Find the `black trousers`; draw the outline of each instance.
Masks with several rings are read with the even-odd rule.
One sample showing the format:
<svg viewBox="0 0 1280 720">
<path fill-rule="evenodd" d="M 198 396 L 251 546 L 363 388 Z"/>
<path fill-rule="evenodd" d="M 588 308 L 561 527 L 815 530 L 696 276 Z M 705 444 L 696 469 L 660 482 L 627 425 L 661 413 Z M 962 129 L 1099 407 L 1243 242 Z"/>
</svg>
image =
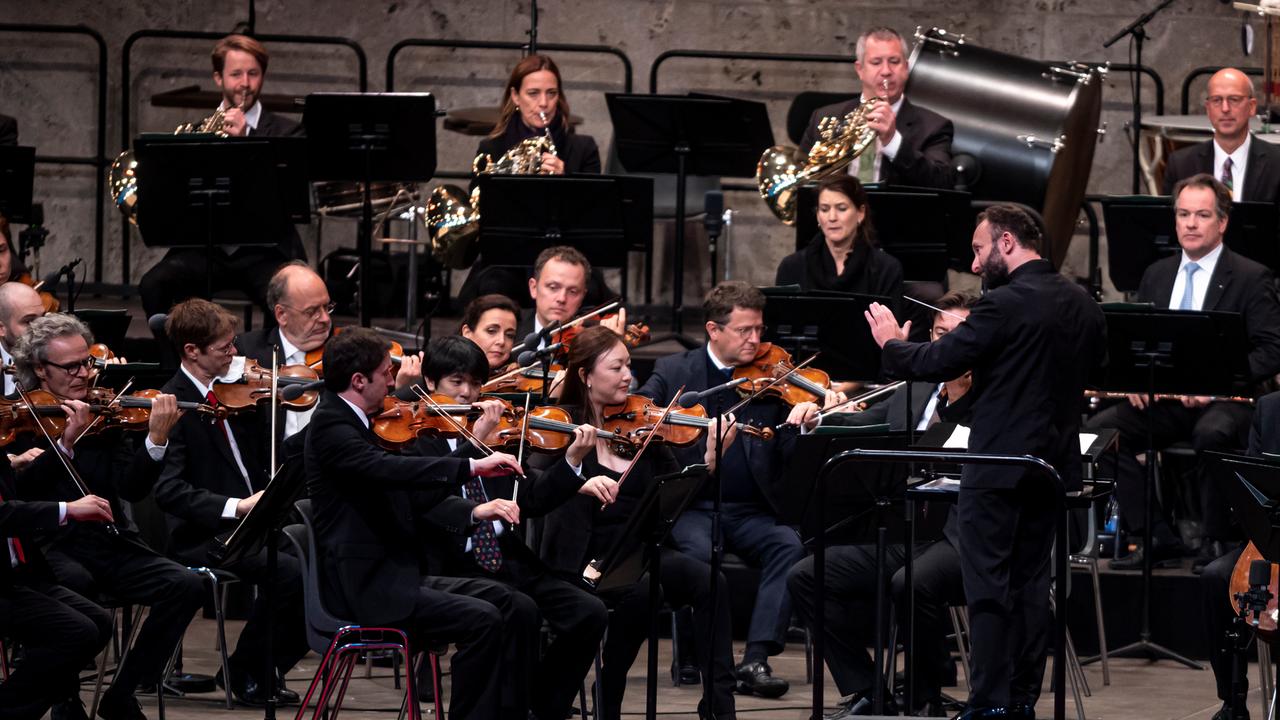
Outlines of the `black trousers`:
<svg viewBox="0 0 1280 720">
<path fill-rule="evenodd" d="M 504 613 L 519 623 L 528 622 L 528 607 L 511 606 L 512 602 L 520 602 L 508 588 L 494 581 L 475 578 L 430 577 L 419 587 L 412 614 L 405 622 L 412 642 L 419 647 L 442 642 L 457 644 L 451 662 L 451 683 L 449 717 L 489 720 L 501 717 L 498 680 L 520 674 L 524 668 L 503 668 Z"/>
<path fill-rule="evenodd" d="M 826 548 L 826 592 L 824 600 L 824 656 L 840 694 L 870 693 L 875 686 L 874 663 L 867 649 L 875 640 L 876 557 L 874 545 L 841 545 Z M 945 540 L 919 546 L 913 568 L 913 584 L 916 592 L 914 639 L 915 698 L 913 704 L 918 707 L 940 695 L 943 682 L 952 675 L 951 657 L 945 641 L 948 633 L 948 606 L 964 603 L 958 554 L 949 542 Z M 813 599 L 817 597 L 812 555 L 795 564 L 787 579 L 797 614 L 808 627 L 813 627 Z M 886 547 L 886 601 L 894 603 L 899 624 L 904 624 L 908 613 L 905 571 L 905 545 L 894 544 Z M 886 622 L 890 615 L 885 607 Z"/>
<path fill-rule="evenodd" d="M 660 586 L 664 598 L 674 608 L 690 605 L 694 610 L 696 646 L 699 666 L 705 668 L 710 655 L 714 660 L 714 697 L 716 716 L 733 718 L 735 711 L 731 621 L 726 580 L 721 576 L 718 585 L 719 591 L 713 601 L 710 591 L 710 565 L 671 549 L 663 549 L 660 561 Z M 605 595 L 604 599 L 613 609 L 603 650 L 600 680 L 599 717 L 603 720 L 615 720 L 619 718 L 628 673 L 648 635 L 649 621 L 649 577 L 647 573 L 637 583 L 626 589 Z M 708 709 L 700 702 L 699 714 L 705 717 Z M 715 626 L 715 647 L 711 643 L 711 629 Z"/>
<path fill-rule="evenodd" d="M 78 687 L 78 673 L 111 638 L 110 614 L 76 593 L 46 581 L 20 580 L 17 586 L 0 587 L 0 635 L 21 643 L 26 653 L 23 663 L 13 671 L 8 680 L 0 683 L 0 720 L 38 720 L 56 703 L 76 694 Z"/>
<path fill-rule="evenodd" d="M 259 591 L 229 661 L 234 672 L 245 672 L 259 683 L 266 681 L 266 639 L 271 638 L 272 663 L 281 679 L 310 649 L 306 638 L 304 598 L 302 592 L 301 565 L 288 542 L 283 537 L 277 555 L 275 575 L 269 572 L 266 550 L 221 567 L 260 587 Z M 264 586 L 269 582 L 275 611 L 271 612 Z"/>
<path fill-rule="evenodd" d="M 1226 636 L 1238 611 L 1230 599 L 1230 588 L 1231 574 L 1244 549 L 1243 544 L 1206 565 L 1200 577 L 1202 613 L 1205 620 L 1210 652 L 1210 663 L 1214 676 L 1218 699 L 1228 703 L 1231 698 L 1233 662 L 1238 653 Z M 1247 691 L 1248 685 L 1248 660 L 1249 652 L 1239 650 L 1245 671 L 1241 678 Z"/>
<path fill-rule="evenodd" d="M 265 293 L 271 276 L 278 267 L 290 259 L 276 247 L 239 247 L 229 255 L 217 247 L 209 257 L 203 248 L 174 248 L 142 276 L 137 285 L 146 317 L 159 313 L 167 313 L 173 305 L 191 297 L 203 297 L 206 291 L 207 273 L 211 273 L 213 291 L 232 289 L 241 290 L 253 301 L 265 309 Z M 267 309 L 266 318 L 272 318 L 272 313 Z"/>
<path fill-rule="evenodd" d="M 992 489 L 961 486 L 957 514 L 960 543 L 959 556 L 971 631 L 969 706 L 978 709 L 1037 703 L 1042 684 L 1050 626 L 1049 596 L 1057 498 L 1046 480 L 1037 477 L 1024 479 L 1016 489 Z"/>
<path fill-rule="evenodd" d="M 1252 409 L 1242 403 L 1213 403 L 1201 409 L 1186 408 L 1177 402 L 1161 401 L 1152 415 L 1155 448 L 1159 450 L 1188 437 L 1197 453 L 1209 450 L 1236 450 L 1246 447 Z M 1102 410 L 1087 423 L 1087 429 L 1116 428 L 1121 432 L 1115 491 L 1125 527 L 1135 533 L 1144 529 L 1146 469 L 1135 456 L 1147 450 L 1147 413 L 1136 409 L 1125 400 Z M 1197 470 L 1200 505 L 1205 538 L 1221 540 L 1230 537 L 1231 528 L 1230 511 L 1225 496 L 1210 470 L 1202 465 Z M 1158 541 L 1168 542 L 1174 539 L 1161 508 L 1152 507 L 1152 534 Z"/>
<path fill-rule="evenodd" d="M 202 605 L 207 592 L 203 578 L 184 566 L 146 551 L 128 542 L 107 537 L 104 533 L 99 543 L 77 541 L 57 544 L 45 554 L 59 583 L 83 595 L 92 596 L 100 591 L 124 602 L 148 606 L 150 610 L 122 667 L 117 669 L 110 691 L 132 694 L 140 684 L 155 684 L 195 613 Z"/>
</svg>

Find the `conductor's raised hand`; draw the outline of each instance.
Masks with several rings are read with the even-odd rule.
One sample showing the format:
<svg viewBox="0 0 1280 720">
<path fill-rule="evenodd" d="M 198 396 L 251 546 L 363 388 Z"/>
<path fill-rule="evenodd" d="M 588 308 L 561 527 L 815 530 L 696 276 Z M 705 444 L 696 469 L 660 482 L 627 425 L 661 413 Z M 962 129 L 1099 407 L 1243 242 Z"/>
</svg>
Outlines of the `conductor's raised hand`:
<svg viewBox="0 0 1280 720">
<path fill-rule="evenodd" d="M 513 525 L 519 524 L 519 507 L 515 501 L 504 499 L 497 499 L 476 506 L 472 512 L 473 518 L 478 521 L 483 521 L 501 520 Z"/>
<path fill-rule="evenodd" d="M 473 460 L 472 473 L 473 477 L 492 477 L 510 475 L 520 475 L 524 472 L 515 457 L 506 453 L 496 452 L 484 458 Z"/>
<path fill-rule="evenodd" d="M 909 335 L 911 325 L 911 321 L 899 326 L 892 311 L 886 306 L 873 302 L 864 314 L 871 329 L 874 340 L 882 348 L 891 340 L 906 340 Z"/>
</svg>

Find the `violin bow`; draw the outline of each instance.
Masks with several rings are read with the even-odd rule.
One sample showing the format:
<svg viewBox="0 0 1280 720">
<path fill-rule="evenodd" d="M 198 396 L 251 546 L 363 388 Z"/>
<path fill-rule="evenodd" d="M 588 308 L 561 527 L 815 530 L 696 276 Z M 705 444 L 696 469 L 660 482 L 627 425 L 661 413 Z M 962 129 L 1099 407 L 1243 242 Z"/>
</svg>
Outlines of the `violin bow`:
<svg viewBox="0 0 1280 720">
<path fill-rule="evenodd" d="M 560 331 L 566 330 L 581 324 L 591 318 L 605 313 L 621 305 L 621 300 L 617 300 L 608 303 L 564 323 L 559 323 L 547 333 L 548 336 Z M 511 352 L 513 355 L 518 351 L 524 349 L 524 342 L 512 348 Z"/>
<path fill-rule="evenodd" d="M 107 408 L 116 405 L 121 397 L 127 392 L 134 382 L 136 378 L 131 378 L 120 391 L 115 394 L 107 404 Z M 90 424 L 85 427 L 77 437 L 72 440 L 73 445 L 91 431 L 99 422 L 103 420 L 104 416 L 99 413 Z"/>
<path fill-rule="evenodd" d="M 617 481 L 617 485 L 619 488 L 628 477 L 647 448 L 658 434 L 657 429 L 662 426 L 677 404 L 680 396 L 684 391 L 685 386 L 682 385 L 676 392 L 672 400 L 665 408 L 663 412 L 646 436 L 643 443 Z"/>
<path fill-rule="evenodd" d="M 87 485 L 67 456 L 49 431 L 41 421 L 34 405 L 20 382 L 15 381 L 15 388 L 18 392 L 21 399 L 32 414 L 36 425 L 49 444 L 52 452 L 56 455 L 67 474 L 84 498 L 92 494 Z M 118 536 L 119 532 L 114 523 L 109 522 L 102 524 L 110 534 Z"/>
<path fill-rule="evenodd" d="M 520 438 L 518 446 L 517 462 L 523 469 L 523 458 L 526 445 L 530 406 L 531 393 L 525 393 L 524 413 L 522 417 L 522 424 Z M 517 500 L 520 486 L 519 482 L 521 475 L 515 479 L 512 499 L 514 503 Z"/>
<path fill-rule="evenodd" d="M 418 396 L 441 415 L 445 417 L 452 426 L 467 440 L 487 457 L 495 453 L 486 445 L 472 433 L 461 423 L 449 413 L 442 408 L 420 385 L 415 384 L 410 387 Z M 515 487 L 512 500 L 515 501 L 518 491 L 519 480 L 525 478 L 524 473 L 513 473 L 515 480 Z M 522 432 L 521 441 L 521 452 L 523 449 L 523 442 L 524 436 Z M 527 430 L 527 412 L 525 420 Z"/>
</svg>

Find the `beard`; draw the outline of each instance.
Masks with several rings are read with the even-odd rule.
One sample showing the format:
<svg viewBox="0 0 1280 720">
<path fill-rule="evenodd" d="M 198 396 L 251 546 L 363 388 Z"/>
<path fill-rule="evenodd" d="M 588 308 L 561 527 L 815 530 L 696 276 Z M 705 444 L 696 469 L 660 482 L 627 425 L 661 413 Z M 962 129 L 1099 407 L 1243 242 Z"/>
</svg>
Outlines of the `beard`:
<svg viewBox="0 0 1280 720">
<path fill-rule="evenodd" d="M 1009 269 L 1003 256 L 993 247 L 981 269 L 981 276 L 987 289 L 998 287 L 1007 283 L 1009 279 Z"/>
</svg>

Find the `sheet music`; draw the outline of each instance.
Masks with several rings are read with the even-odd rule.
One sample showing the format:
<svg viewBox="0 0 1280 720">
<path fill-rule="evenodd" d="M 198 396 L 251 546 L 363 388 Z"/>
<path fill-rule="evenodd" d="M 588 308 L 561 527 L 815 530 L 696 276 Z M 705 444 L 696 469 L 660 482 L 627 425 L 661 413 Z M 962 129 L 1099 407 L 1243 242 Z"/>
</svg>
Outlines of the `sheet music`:
<svg viewBox="0 0 1280 720">
<path fill-rule="evenodd" d="M 954 449 L 967 450 L 970 432 L 969 427 L 961 425 L 956 425 L 951 435 L 943 445 L 944 449 Z"/>
<path fill-rule="evenodd" d="M 1085 433 L 1080 433 L 1079 437 L 1081 454 L 1084 455 L 1088 453 L 1089 449 L 1096 440 L 1098 436 L 1097 434 Z"/>
</svg>

